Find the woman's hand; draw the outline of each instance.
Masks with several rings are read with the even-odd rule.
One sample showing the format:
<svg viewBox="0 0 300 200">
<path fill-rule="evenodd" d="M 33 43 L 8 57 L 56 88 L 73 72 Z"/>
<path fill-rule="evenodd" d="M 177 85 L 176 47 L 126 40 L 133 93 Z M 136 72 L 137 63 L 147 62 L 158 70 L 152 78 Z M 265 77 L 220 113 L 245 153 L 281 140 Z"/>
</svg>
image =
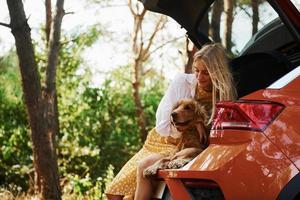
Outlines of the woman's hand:
<svg viewBox="0 0 300 200">
<path fill-rule="evenodd" d="M 204 150 L 203 149 L 197 148 L 191 147 L 193 148 L 186 148 L 178 152 L 173 156 L 172 155 L 171 160 L 177 159 L 178 158 L 182 158 L 195 157 L 200 153 Z"/>
</svg>

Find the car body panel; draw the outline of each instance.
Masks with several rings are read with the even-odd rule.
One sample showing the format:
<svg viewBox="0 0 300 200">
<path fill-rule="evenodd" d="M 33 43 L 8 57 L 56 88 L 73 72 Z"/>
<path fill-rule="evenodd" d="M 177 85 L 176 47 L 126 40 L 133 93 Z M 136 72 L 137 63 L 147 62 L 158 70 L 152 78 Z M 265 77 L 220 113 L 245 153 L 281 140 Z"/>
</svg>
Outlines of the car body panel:
<svg viewBox="0 0 300 200">
<path fill-rule="evenodd" d="M 286 156 L 283 152 L 275 146 L 270 140 L 260 133 L 253 134 L 253 136 L 251 141 L 240 143 L 233 143 L 225 144 L 222 138 L 213 141 L 208 148 L 199 155 L 190 163 L 181 170 L 164 170 L 165 175 L 159 174 L 166 180 L 173 179 L 186 180 L 184 179 L 211 180 L 216 182 L 223 192 L 225 199 L 275 199 L 281 190 L 299 171 Z M 218 135 L 225 135 L 222 131 L 218 131 Z M 177 191 L 174 196 L 178 195 Z"/>
<path fill-rule="evenodd" d="M 282 113 L 278 119 L 274 122 L 272 124 L 264 133 L 272 142 L 275 145 L 283 151 L 283 152 L 295 165 L 299 170 L 300 168 L 300 135 L 299 131 L 300 129 L 299 116 L 300 110 L 300 106 L 294 106 L 292 107 L 286 108 L 285 112 Z M 288 122 L 292 122 L 294 121 L 296 123 L 286 123 Z"/>
<path fill-rule="evenodd" d="M 268 101 L 272 101 L 280 103 L 286 106 L 285 110 L 278 117 L 264 132 L 267 137 L 288 156 L 298 169 L 300 169 L 300 125 L 299 121 L 300 105 L 300 93 L 299 89 L 300 83 L 300 76 L 295 77 L 297 78 L 291 77 L 292 81 L 280 89 L 272 89 L 260 90 L 252 94 L 245 96 L 243 99 L 253 100 L 260 99 Z"/>
</svg>

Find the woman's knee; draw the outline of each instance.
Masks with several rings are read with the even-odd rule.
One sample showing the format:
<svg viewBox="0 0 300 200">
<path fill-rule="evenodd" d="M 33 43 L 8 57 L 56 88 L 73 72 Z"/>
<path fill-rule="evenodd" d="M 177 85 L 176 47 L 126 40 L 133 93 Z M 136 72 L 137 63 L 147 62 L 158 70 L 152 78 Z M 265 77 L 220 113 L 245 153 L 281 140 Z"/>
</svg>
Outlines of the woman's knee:
<svg viewBox="0 0 300 200">
<path fill-rule="evenodd" d="M 139 162 L 137 167 L 138 173 L 142 172 L 153 163 L 148 159 L 144 159 Z"/>
<path fill-rule="evenodd" d="M 153 154 L 155 155 L 152 155 L 143 159 L 139 162 L 138 163 L 137 169 L 138 173 L 141 173 L 141 175 L 143 171 L 150 166 L 163 157 L 161 156 L 163 155 L 157 154 Z"/>
</svg>

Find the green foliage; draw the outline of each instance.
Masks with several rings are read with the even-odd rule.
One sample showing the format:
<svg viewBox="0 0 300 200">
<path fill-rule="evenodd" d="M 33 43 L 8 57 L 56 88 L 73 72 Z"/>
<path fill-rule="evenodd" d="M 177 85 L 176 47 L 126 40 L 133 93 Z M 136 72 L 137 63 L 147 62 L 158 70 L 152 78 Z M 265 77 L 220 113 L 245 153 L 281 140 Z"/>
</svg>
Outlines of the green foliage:
<svg viewBox="0 0 300 200">
<path fill-rule="evenodd" d="M 102 85 L 98 87 L 91 87 L 91 74 L 81 56 L 85 49 L 96 41 L 100 33 L 99 28 L 95 26 L 84 32 L 70 35 L 64 35 L 62 39 L 62 47 L 59 53 L 59 61 L 57 69 L 57 85 L 60 131 L 57 139 L 59 167 L 64 198 L 69 199 L 102 199 L 105 186 L 111 181 L 114 175 L 125 163 L 142 145 L 139 138 L 136 115 L 131 82 L 131 66 L 122 66 L 108 74 Z M 7 57 L 0 62 L 0 147 L 0 187 L 12 188 L 10 184 L 25 191 L 29 188 L 29 173 L 33 173 L 32 158 L 32 148 L 29 136 L 29 128 L 26 113 L 22 99 L 21 81 L 14 52 L 10 52 Z M 141 88 L 142 102 L 146 117 L 148 130 L 154 127 L 155 120 L 155 112 L 164 90 L 164 79 L 154 71 L 149 71 L 142 81 Z M 42 80 L 44 80 L 44 76 L 46 64 L 46 58 L 42 44 L 35 43 L 36 56 Z"/>
<path fill-rule="evenodd" d="M 101 191 L 103 191 L 109 176 L 112 170 L 108 170 L 113 166 L 116 173 L 125 163 L 141 146 L 136 119 L 135 107 L 133 99 L 132 90 L 130 79 L 129 67 L 122 67 L 112 72 L 108 77 L 101 87 L 97 88 L 86 87 L 84 91 L 79 95 L 81 98 L 71 104 L 74 109 L 67 109 L 63 115 L 67 116 L 61 124 L 61 132 L 64 132 L 63 136 L 60 141 L 60 147 L 62 160 L 60 169 L 64 170 L 65 174 L 75 173 L 85 175 L 87 172 L 92 181 L 101 180 Z M 142 92 L 142 97 L 144 108 L 148 122 L 148 129 L 153 128 L 155 120 L 155 111 L 163 92 L 162 82 L 157 75 L 153 75 L 151 83 L 144 86 Z"/>
<path fill-rule="evenodd" d="M 20 75 L 18 68 L 18 64 L 17 57 L 14 50 L 11 50 L 4 56 L 1 58 L 0 56 L 0 85 L 2 90 L 2 95 L 3 95 L 8 99 L 6 100 L 16 103 L 22 102 L 21 101 L 22 92 Z"/>
<path fill-rule="evenodd" d="M 28 124 L 26 118 L 26 114 L 23 102 L 22 103 L 21 82 L 18 70 L 16 57 L 14 51 L 10 51 L 7 55 L 0 59 L 0 132 L 0 184 L 5 187 L 14 188 L 20 186 L 26 190 L 28 187 L 28 173 L 32 168 L 32 154 L 31 145 L 28 132 Z"/>
</svg>

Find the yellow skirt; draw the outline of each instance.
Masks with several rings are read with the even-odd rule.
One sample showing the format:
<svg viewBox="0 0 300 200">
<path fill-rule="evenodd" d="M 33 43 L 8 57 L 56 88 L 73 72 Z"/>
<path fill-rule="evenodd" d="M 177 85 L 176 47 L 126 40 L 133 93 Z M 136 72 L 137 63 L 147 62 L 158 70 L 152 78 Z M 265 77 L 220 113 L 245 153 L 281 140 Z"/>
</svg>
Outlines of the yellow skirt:
<svg viewBox="0 0 300 200">
<path fill-rule="evenodd" d="M 149 132 L 144 145 L 123 167 L 106 189 L 105 193 L 107 194 L 120 195 L 124 196 L 123 200 L 133 199 L 136 188 L 136 180 L 137 166 L 139 161 L 155 153 L 158 153 L 167 156 L 174 154 L 178 150 L 177 145 L 179 142 L 179 140 L 173 139 L 169 136 L 170 137 L 163 137 L 158 134 L 154 128 Z"/>
</svg>

